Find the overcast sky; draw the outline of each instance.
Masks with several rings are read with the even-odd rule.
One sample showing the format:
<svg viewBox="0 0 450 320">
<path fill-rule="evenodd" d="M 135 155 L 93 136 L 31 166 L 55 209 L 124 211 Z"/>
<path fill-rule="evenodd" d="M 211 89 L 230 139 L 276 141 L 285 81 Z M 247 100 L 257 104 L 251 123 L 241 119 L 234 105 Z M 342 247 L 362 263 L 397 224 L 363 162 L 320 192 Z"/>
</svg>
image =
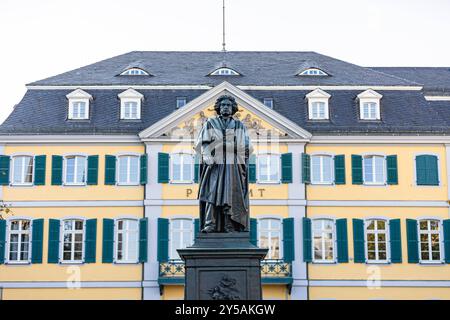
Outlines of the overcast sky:
<svg viewBox="0 0 450 320">
<path fill-rule="evenodd" d="M 222 0 L 7 0 L 0 0 L 0 86 L 2 96 L 0 100 L 0 121 L 4 120 L 25 93 L 25 84 L 124 53 L 135 50 L 220 50 L 222 41 Z M 227 50 L 239 50 L 314 51 L 363 66 L 450 66 L 450 0 L 227 0 Z"/>
</svg>

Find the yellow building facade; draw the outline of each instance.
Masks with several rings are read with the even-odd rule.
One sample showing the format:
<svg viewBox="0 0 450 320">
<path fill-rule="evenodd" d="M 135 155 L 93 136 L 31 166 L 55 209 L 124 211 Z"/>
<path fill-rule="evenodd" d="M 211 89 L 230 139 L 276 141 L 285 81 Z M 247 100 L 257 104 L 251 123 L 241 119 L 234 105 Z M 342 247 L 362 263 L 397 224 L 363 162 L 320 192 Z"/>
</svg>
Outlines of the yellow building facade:
<svg viewBox="0 0 450 320">
<path fill-rule="evenodd" d="M 230 53 L 229 59 L 236 64 L 232 78 L 206 74 L 211 84 L 195 83 L 191 79 L 165 83 L 164 72 L 154 74 L 143 61 L 151 58 L 160 63 L 190 61 L 196 54 L 174 58 L 175 53 L 130 53 L 111 61 L 126 74 L 111 72 L 111 80 L 77 79 L 51 78 L 29 85 L 27 94 L 0 129 L 0 198 L 9 210 L 0 221 L 0 290 L 2 299 L 184 299 L 184 265 L 176 250 L 192 244 L 198 231 L 198 168 L 200 160 L 192 148 L 199 130 L 206 119 L 215 116 L 214 101 L 223 94 L 234 96 L 240 108 L 234 118 L 242 120 L 249 130 L 255 150 L 250 162 L 250 242 L 270 250 L 261 267 L 264 299 L 289 300 L 348 299 L 450 299 L 450 186 L 450 139 L 447 134 L 449 127 L 431 104 L 423 86 L 360 67 L 343 65 L 339 69 L 322 56 L 309 53 L 286 54 L 285 60 L 294 61 L 297 84 L 271 81 L 253 82 L 250 73 L 260 70 L 256 62 L 247 57 L 255 53 Z M 280 65 L 270 70 L 293 76 L 286 70 L 288 64 L 269 53 L 260 59 Z M 337 76 L 345 71 L 356 78 L 364 72 L 368 83 L 348 84 Z M 126 70 L 141 70 L 143 78 L 133 78 Z M 436 128 L 427 123 L 427 117 L 442 121 Z M 325 72 L 315 79 L 312 70 Z M 247 80 L 239 80 L 244 69 Z M 205 61 L 217 59 L 214 53 Z M 333 84 L 325 77 L 336 78 Z"/>
</svg>

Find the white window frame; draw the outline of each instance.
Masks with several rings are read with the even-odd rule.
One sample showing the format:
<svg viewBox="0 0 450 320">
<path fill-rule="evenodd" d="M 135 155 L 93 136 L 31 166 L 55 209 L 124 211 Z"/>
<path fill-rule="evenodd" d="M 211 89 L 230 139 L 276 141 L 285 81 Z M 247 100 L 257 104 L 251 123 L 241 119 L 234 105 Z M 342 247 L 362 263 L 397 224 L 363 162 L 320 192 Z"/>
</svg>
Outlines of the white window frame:
<svg viewBox="0 0 450 320">
<path fill-rule="evenodd" d="M 443 264 L 445 255 L 444 248 L 443 226 L 442 219 L 434 217 L 421 217 L 417 219 L 418 248 L 419 262 L 421 264 Z M 429 247 L 428 253 L 432 253 L 431 248 L 431 234 L 435 233 L 439 234 L 439 250 L 440 260 L 423 260 L 422 257 L 421 241 L 420 237 L 422 233 L 429 233 L 428 241 Z M 437 221 L 439 229 L 437 233 L 433 230 L 429 230 L 431 233 L 425 232 L 420 231 L 420 221 L 428 221 L 427 225 L 428 227 L 431 221 Z"/>
<path fill-rule="evenodd" d="M 177 97 L 176 100 L 176 108 L 179 109 L 184 107 L 187 103 L 187 98 L 185 97 Z M 180 105 L 179 102 L 180 102 L 182 101 L 184 102 L 183 105 Z"/>
<path fill-rule="evenodd" d="M 318 88 L 311 92 L 306 95 L 306 97 L 308 101 L 308 119 L 311 120 L 329 120 L 329 100 L 331 96 L 330 94 Z M 324 105 L 324 117 L 313 117 L 314 113 L 313 108 L 316 103 L 323 103 Z"/>
<path fill-rule="evenodd" d="M 239 76 L 240 74 L 236 71 L 230 68 L 226 67 L 222 67 L 217 69 L 210 74 L 212 76 Z"/>
<path fill-rule="evenodd" d="M 169 241 L 168 246 L 169 244 L 169 260 L 180 261 L 182 260 L 179 257 L 173 256 L 172 247 L 174 243 L 173 242 L 173 222 L 179 220 L 189 221 L 190 225 L 191 237 L 191 246 L 194 242 L 195 236 L 195 227 L 194 222 L 195 220 L 190 217 L 182 216 L 178 216 L 180 217 L 173 218 L 169 220 Z M 181 229 L 177 229 L 178 231 Z M 180 230 L 184 230 L 186 229 L 182 229 Z"/>
<path fill-rule="evenodd" d="M 281 182 L 281 155 L 277 153 L 262 153 L 257 155 L 256 160 L 256 168 L 257 184 L 280 184 Z M 266 156 L 268 156 L 270 160 L 273 157 L 277 159 L 278 163 L 278 179 L 277 179 L 273 181 L 268 180 L 266 181 L 260 179 L 260 165 L 261 159 Z M 268 165 L 269 170 L 270 170 L 270 165 Z M 271 160 L 269 162 L 271 165 Z M 270 172 L 269 171 L 269 176 L 270 176 Z"/>
<path fill-rule="evenodd" d="M 275 99 L 271 98 L 268 97 L 263 99 L 263 103 L 267 108 L 272 109 L 274 108 L 274 100 Z"/>
<path fill-rule="evenodd" d="M 336 219 L 332 217 L 324 216 L 318 216 L 311 219 L 311 247 L 312 263 L 319 264 L 335 264 L 337 260 L 337 246 L 336 223 Z M 333 254 L 333 258 L 331 260 L 321 259 L 315 259 L 314 236 L 314 222 L 319 220 L 326 220 L 331 221 L 332 227 L 332 232 L 331 230 L 332 235 L 333 251 L 332 249 Z M 322 246 L 322 255 L 324 252 L 325 245 L 324 247 L 323 226 L 321 230 Z"/>
<path fill-rule="evenodd" d="M 67 186 L 83 186 L 87 185 L 88 162 L 88 156 L 83 154 L 70 154 L 68 155 L 64 155 L 63 158 L 63 177 L 64 185 Z M 74 178 L 76 178 L 77 174 L 76 176 L 79 160 L 78 162 L 78 158 L 84 158 L 85 166 L 84 178 L 85 182 L 67 182 L 67 159 L 72 157 L 76 157 L 75 164 L 74 174 Z"/>
<path fill-rule="evenodd" d="M 29 264 L 31 263 L 32 249 L 32 239 L 33 219 L 28 217 L 14 217 L 6 220 L 6 230 L 5 253 L 5 264 L 14 265 L 18 265 Z M 20 235 L 24 233 L 20 231 L 18 232 L 16 231 L 12 232 L 11 225 L 13 221 L 29 221 L 30 225 L 28 232 L 29 237 L 28 252 L 28 260 L 10 260 L 10 253 L 11 235 L 12 233 L 19 234 L 18 249 L 18 257 L 20 257 L 20 252 L 21 239 Z"/>
<path fill-rule="evenodd" d="M 280 217 L 269 216 L 260 217 L 257 221 L 258 226 L 257 229 L 257 242 L 259 247 L 261 244 L 261 234 L 262 229 L 261 225 L 263 220 L 274 220 L 278 221 L 280 228 L 278 231 L 279 233 L 279 259 L 265 258 L 263 259 L 267 261 L 282 260 L 284 259 L 283 244 L 284 240 L 283 227 L 283 219 L 279 218 Z M 270 243 L 272 238 L 272 234 L 278 230 L 270 228 L 266 230 L 269 234 L 268 241 Z M 270 252 L 270 246 L 268 249 L 268 254 L 265 256 L 268 257 Z"/>
<path fill-rule="evenodd" d="M 310 173 L 311 185 L 333 185 L 335 181 L 334 166 L 334 155 L 330 154 L 322 153 L 318 153 L 316 154 L 311 154 L 310 157 Z M 313 181 L 313 157 L 322 157 L 321 160 L 321 164 L 320 168 L 321 168 L 320 174 L 322 179 L 320 180 L 322 181 Z M 323 157 L 330 157 L 331 159 L 331 163 L 330 182 L 324 182 L 323 179 Z"/>
<path fill-rule="evenodd" d="M 141 159 L 140 155 L 136 154 L 121 154 L 116 156 L 117 159 L 116 164 L 116 184 L 120 186 L 133 186 L 140 185 L 140 175 Z M 125 182 L 121 182 L 120 179 L 120 158 L 122 158 L 123 157 L 135 157 L 138 159 L 137 172 L 137 180 L 135 183 L 130 181 L 131 170 L 130 161 L 128 158 L 127 162 L 127 181 Z"/>
<path fill-rule="evenodd" d="M 390 250 L 391 252 L 390 243 L 390 229 L 389 225 L 390 223 L 390 219 L 383 217 L 369 217 L 364 219 L 364 240 L 366 263 L 369 264 L 389 264 L 391 261 L 391 257 Z M 377 238 L 378 233 L 383 233 L 376 230 L 370 230 L 369 232 L 367 228 L 370 221 L 375 221 L 375 226 L 377 221 L 384 221 L 385 223 L 386 245 L 386 260 L 378 260 L 380 259 L 371 260 L 369 259 L 368 250 L 368 233 L 372 233 L 375 234 L 375 249 L 377 257 L 378 255 L 378 236 Z"/>
<path fill-rule="evenodd" d="M 143 94 L 140 93 L 135 90 L 131 88 L 119 94 L 118 96 L 120 100 L 120 119 L 123 120 L 141 120 L 142 101 L 144 98 Z M 132 103 L 136 103 L 137 107 L 136 118 L 126 117 L 125 116 L 125 108 L 126 104 L 131 102 Z"/>
<path fill-rule="evenodd" d="M 364 185 L 373 186 L 386 186 L 387 184 L 387 170 L 386 157 L 385 155 L 377 154 L 364 154 L 366 155 L 362 155 L 363 183 Z M 365 178 L 366 171 L 364 163 L 364 160 L 370 157 L 379 157 L 383 159 L 383 181 L 381 182 L 367 182 Z M 375 175 L 375 166 L 373 166 L 374 160 L 372 160 L 372 173 L 374 177 Z"/>
<path fill-rule="evenodd" d="M 121 217 L 114 219 L 114 263 L 119 264 L 135 264 L 139 262 L 139 243 L 140 223 L 139 219 L 128 217 Z M 131 230 L 125 230 L 119 231 L 118 227 L 119 225 L 119 221 L 133 221 L 137 223 L 136 236 L 137 234 L 136 241 L 136 251 L 137 255 L 135 260 L 125 259 L 127 260 L 119 260 L 118 257 L 118 243 L 119 233 L 122 233 L 127 239 Z M 122 252 L 124 252 L 124 248 L 122 245 Z"/>
<path fill-rule="evenodd" d="M 300 73 L 299 75 L 304 76 L 328 76 L 328 74 L 322 70 L 318 68 L 308 68 Z"/>
<path fill-rule="evenodd" d="M 375 90 L 368 89 L 357 96 L 359 100 L 359 104 L 360 120 L 374 121 L 382 119 L 381 118 L 380 103 L 382 96 L 382 95 L 377 92 L 373 91 Z M 364 117 L 364 104 L 366 104 L 367 103 L 374 103 L 376 107 L 376 117 L 374 118 L 368 118 Z"/>
<path fill-rule="evenodd" d="M 130 68 L 124 71 L 119 75 L 123 76 L 149 76 L 149 73 L 142 69 L 141 68 L 133 67 L 134 68 Z"/>
<path fill-rule="evenodd" d="M 65 96 L 67 98 L 69 103 L 68 108 L 68 115 L 67 119 L 70 120 L 87 120 L 89 119 L 90 111 L 90 101 L 94 98 L 90 94 L 80 89 L 78 89 L 74 91 Z M 85 115 L 86 116 L 82 117 L 73 118 L 74 112 L 73 113 L 74 103 L 78 103 L 80 102 L 85 103 Z"/>
<path fill-rule="evenodd" d="M 68 218 L 61 219 L 60 222 L 60 235 L 59 260 L 60 264 L 83 264 L 85 260 L 85 256 L 86 250 L 85 246 L 86 238 L 86 219 L 81 217 L 66 217 Z M 74 221 L 78 220 L 83 222 L 83 228 L 82 232 L 69 232 L 73 234 L 79 233 L 77 234 L 82 233 L 83 237 L 82 238 L 82 259 L 80 260 L 64 260 L 64 221 Z M 71 256 L 73 256 L 75 250 L 73 249 L 75 248 L 74 243 L 73 244 L 71 252 Z M 72 237 L 72 242 L 75 242 L 74 241 L 74 237 Z"/>
<path fill-rule="evenodd" d="M 173 184 L 192 184 L 194 181 L 195 162 L 195 158 L 193 154 L 188 152 L 177 152 L 170 154 L 169 159 L 170 166 L 169 167 L 169 171 L 170 183 Z M 192 158 L 191 172 L 191 176 L 190 179 L 186 180 L 174 180 L 173 175 L 173 167 L 174 163 L 173 158 L 175 156 L 181 156 L 181 159 L 183 159 L 185 155 Z M 182 160 L 180 166 L 180 175 L 183 176 L 184 170 L 183 166 L 184 160 Z"/>
<path fill-rule="evenodd" d="M 10 175 L 11 186 L 32 186 L 34 183 L 35 163 L 35 157 L 34 155 L 24 154 L 17 154 L 15 155 L 11 155 L 10 162 L 10 166 L 11 170 Z M 32 167 L 31 178 L 31 182 L 23 182 L 23 181 L 25 177 L 24 171 L 23 160 L 22 161 L 22 176 L 21 178 L 22 182 L 14 182 L 15 168 L 14 164 L 16 160 L 16 158 L 20 158 L 21 157 L 27 157 L 31 158 Z"/>
</svg>

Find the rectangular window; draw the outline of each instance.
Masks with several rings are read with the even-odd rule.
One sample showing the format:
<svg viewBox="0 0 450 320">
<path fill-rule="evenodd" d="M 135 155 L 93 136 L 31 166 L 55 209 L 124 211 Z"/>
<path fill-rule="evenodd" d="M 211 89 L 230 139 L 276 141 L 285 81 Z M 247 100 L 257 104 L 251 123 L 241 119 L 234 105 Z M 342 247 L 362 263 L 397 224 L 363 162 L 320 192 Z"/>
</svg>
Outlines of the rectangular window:
<svg viewBox="0 0 450 320">
<path fill-rule="evenodd" d="M 315 156 L 311 156 L 311 184 L 331 184 L 333 181 L 333 160 L 332 156 L 324 155 L 319 155 Z"/>
<path fill-rule="evenodd" d="M 383 184 L 386 182 L 385 173 L 385 158 L 382 156 L 367 156 L 363 158 L 364 182 L 366 184 Z"/>
<path fill-rule="evenodd" d="M 258 183 L 280 183 L 280 156 L 272 154 L 265 154 L 267 155 L 262 154 L 257 156 L 258 168 L 257 172 L 258 174 Z"/>
<path fill-rule="evenodd" d="M 379 107 L 377 103 L 375 102 L 364 102 L 363 104 L 362 102 L 361 119 L 368 120 L 374 120 L 379 119 L 379 113 L 378 109 Z"/>
<path fill-rule="evenodd" d="M 65 159 L 65 184 L 70 185 L 82 185 L 86 183 L 86 174 L 87 158 L 84 156 L 66 156 Z"/>
<path fill-rule="evenodd" d="M 178 154 L 172 154 L 170 158 L 171 160 L 172 179 L 171 180 L 172 183 L 193 183 L 193 173 L 194 157 L 190 154 L 186 154 L 180 153 Z"/>
<path fill-rule="evenodd" d="M 273 109 L 274 103 L 274 102 L 273 98 L 264 98 L 263 102 L 265 106 L 271 109 Z"/>
<path fill-rule="evenodd" d="M 387 250 L 387 233 L 388 225 L 385 220 L 367 220 L 365 225 L 366 227 L 366 243 L 367 257 L 367 261 L 373 263 L 386 262 L 388 261 Z"/>
<path fill-rule="evenodd" d="M 140 112 L 139 107 L 140 107 L 137 101 L 126 101 L 122 103 L 122 110 L 121 115 L 122 113 L 122 119 L 129 119 L 131 120 L 136 119 L 140 119 Z"/>
<path fill-rule="evenodd" d="M 76 101 L 71 103 L 71 112 L 69 112 L 69 119 L 88 119 L 88 113 L 87 102 L 83 101 Z"/>
<path fill-rule="evenodd" d="M 320 120 L 324 119 L 328 119 L 327 111 L 325 102 L 317 101 L 315 102 L 311 102 L 311 110 L 310 119 Z"/>
<path fill-rule="evenodd" d="M 116 221 L 116 262 L 127 263 L 136 263 L 138 260 L 138 254 L 139 232 L 139 223 L 137 220 L 129 219 L 122 219 Z"/>
<path fill-rule="evenodd" d="M 176 107 L 177 109 L 183 107 L 187 104 L 187 99 L 184 97 L 178 97 L 176 100 Z"/>
<path fill-rule="evenodd" d="M 265 259 L 271 260 L 281 259 L 281 254 L 280 250 L 281 244 L 281 221 L 278 219 L 260 219 L 258 224 L 259 238 L 259 247 L 269 249 Z"/>
<path fill-rule="evenodd" d="M 194 239 L 193 224 L 192 219 L 174 219 L 170 221 L 170 259 L 175 260 L 182 260 L 178 254 L 177 249 L 182 249 L 192 245 Z"/>
<path fill-rule="evenodd" d="M 8 263 L 28 263 L 30 260 L 30 220 L 13 220 L 9 222 L 8 253 L 7 255 L 8 259 Z"/>
<path fill-rule="evenodd" d="M 312 221 L 313 245 L 313 262 L 335 262 L 334 245 L 334 221 L 330 219 L 316 219 Z"/>
<path fill-rule="evenodd" d="M 84 221 L 76 219 L 71 219 L 62 221 L 62 262 L 76 262 L 78 263 L 83 261 L 84 243 Z"/>
<path fill-rule="evenodd" d="M 33 182 L 33 156 L 13 156 L 12 159 L 12 185 L 31 185 Z"/>
<path fill-rule="evenodd" d="M 420 257 L 420 261 L 425 263 L 430 262 L 441 262 L 442 259 L 441 254 L 440 221 L 438 220 L 419 220 Z"/>
<path fill-rule="evenodd" d="M 118 184 L 125 185 L 135 185 L 139 184 L 139 165 L 140 165 L 138 156 L 119 156 L 118 159 L 119 170 L 118 171 Z"/>
<path fill-rule="evenodd" d="M 434 155 L 419 155 L 415 157 L 416 163 L 416 184 L 424 186 L 439 186 L 439 170 L 438 157 Z"/>
</svg>

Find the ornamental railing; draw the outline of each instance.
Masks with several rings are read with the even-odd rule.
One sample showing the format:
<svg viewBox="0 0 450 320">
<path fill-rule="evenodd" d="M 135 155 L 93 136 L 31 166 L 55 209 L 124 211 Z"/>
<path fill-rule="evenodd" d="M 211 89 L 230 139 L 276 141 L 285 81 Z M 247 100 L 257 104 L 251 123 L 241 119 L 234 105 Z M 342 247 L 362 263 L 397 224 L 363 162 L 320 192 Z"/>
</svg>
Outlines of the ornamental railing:
<svg viewBox="0 0 450 320">
<path fill-rule="evenodd" d="M 291 263 L 284 262 L 283 260 L 262 260 L 261 263 L 261 277 L 269 277 L 282 278 L 291 276 Z M 185 265 L 183 261 L 177 260 L 170 260 L 166 262 L 160 263 L 160 277 L 168 278 L 173 277 L 185 277 Z"/>
</svg>

